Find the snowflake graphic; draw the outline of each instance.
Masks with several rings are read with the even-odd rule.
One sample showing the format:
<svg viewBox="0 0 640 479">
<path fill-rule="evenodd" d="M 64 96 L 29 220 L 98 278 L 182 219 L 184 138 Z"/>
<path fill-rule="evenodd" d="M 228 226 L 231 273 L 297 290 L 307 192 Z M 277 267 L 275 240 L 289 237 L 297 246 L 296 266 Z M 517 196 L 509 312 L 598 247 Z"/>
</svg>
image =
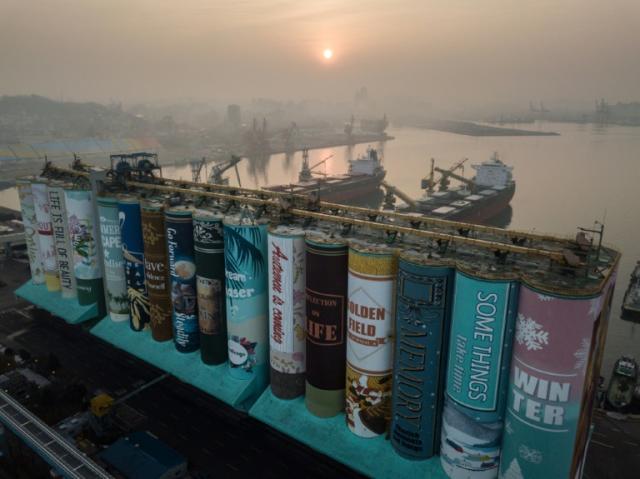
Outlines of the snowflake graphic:
<svg viewBox="0 0 640 479">
<path fill-rule="evenodd" d="M 574 369 L 578 370 L 583 369 L 589 357 L 590 345 L 590 338 L 582 338 L 580 347 L 573 354 L 576 359 L 576 361 L 574 365 Z"/>
<path fill-rule="evenodd" d="M 508 435 L 513 434 L 513 428 L 510 420 L 506 420 L 505 424 L 505 428 L 504 428 Z"/>
<path fill-rule="evenodd" d="M 542 453 L 538 450 L 534 449 L 522 444 L 518 449 L 520 457 L 524 460 L 530 462 L 534 464 L 540 464 L 543 459 Z"/>
<path fill-rule="evenodd" d="M 519 313 L 516 328 L 516 339 L 519 345 L 525 343 L 527 350 L 534 350 L 534 351 L 543 349 L 543 345 L 548 345 L 549 333 L 543 330 L 541 325 L 531 318 L 527 318 L 523 314 Z"/>
<path fill-rule="evenodd" d="M 554 298 L 551 296 L 546 295 L 542 294 L 537 294 L 538 300 L 542 302 L 549 302 L 553 300 Z"/>
<path fill-rule="evenodd" d="M 510 464 L 508 468 L 501 477 L 504 479 L 522 479 L 523 477 L 522 471 L 520 465 L 515 457 Z"/>
</svg>

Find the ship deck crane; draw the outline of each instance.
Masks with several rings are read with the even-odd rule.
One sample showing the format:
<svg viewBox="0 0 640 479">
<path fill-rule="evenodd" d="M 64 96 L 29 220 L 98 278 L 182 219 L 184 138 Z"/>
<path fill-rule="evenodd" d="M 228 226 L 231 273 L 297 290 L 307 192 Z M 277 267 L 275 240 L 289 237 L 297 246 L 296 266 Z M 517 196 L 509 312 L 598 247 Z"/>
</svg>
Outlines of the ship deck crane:
<svg viewBox="0 0 640 479">
<path fill-rule="evenodd" d="M 436 184 L 439 184 L 439 191 L 445 191 L 448 187 L 450 182 L 449 179 L 451 177 L 467 184 L 472 184 L 472 181 L 467 179 L 460 175 L 455 174 L 456 170 L 460 169 L 464 172 L 464 165 L 468 160 L 468 158 L 464 158 L 446 170 L 435 166 L 435 162 L 434 158 L 431 158 L 430 172 L 428 176 L 424 177 L 421 185 L 422 189 L 426 189 L 428 193 L 433 192 Z M 434 172 L 437 172 L 441 174 L 440 180 L 436 181 L 434 177 Z"/>
<path fill-rule="evenodd" d="M 303 149 L 303 162 L 299 176 L 299 181 L 301 182 L 310 181 L 313 177 L 313 173 L 318 174 L 326 176 L 326 174 L 324 173 L 313 172 L 312 170 L 324 163 L 336 155 L 332 154 L 310 167 L 309 164 L 309 156 L 308 149 Z"/>
</svg>

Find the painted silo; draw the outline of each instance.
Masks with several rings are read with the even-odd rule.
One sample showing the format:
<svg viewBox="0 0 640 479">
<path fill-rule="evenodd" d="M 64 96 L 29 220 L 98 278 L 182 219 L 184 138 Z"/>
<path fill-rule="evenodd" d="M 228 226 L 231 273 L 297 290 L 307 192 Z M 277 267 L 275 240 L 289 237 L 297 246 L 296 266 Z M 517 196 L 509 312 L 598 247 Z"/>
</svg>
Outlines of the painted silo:
<svg viewBox="0 0 640 479">
<path fill-rule="evenodd" d="M 142 237 L 140 204 L 138 199 L 133 196 L 123 195 L 118 198 L 118 212 L 126 279 L 130 313 L 130 328 L 135 331 L 141 331 L 148 327 L 150 319 L 149 304 L 144 271 L 144 246 Z"/>
<path fill-rule="evenodd" d="M 346 343 L 348 284 L 348 246 L 345 240 L 318 233 L 308 233 L 305 241 L 306 251 L 306 368 L 305 405 L 312 414 L 321 417 L 332 417 L 344 410 L 345 396 Z"/>
<path fill-rule="evenodd" d="M 500 459 L 500 446 L 503 426 L 503 422 L 479 423 L 461 411 L 446 399 L 442 413 L 441 443 L 440 447 L 441 463 L 444 471 L 452 479 L 491 479 L 496 478 Z"/>
<path fill-rule="evenodd" d="M 98 303 L 100 313 L 105 312 L 105 302 L 101 267 L 98 263 L 97 225 L 98 221 L 95 217 L 91 194 L 88 189 L 65 189 L 65 201 L 67 213 L 67 221 L 73 252 L 74 273 L 76 278 L 78 302 L 82 305 Z"/>
<path fill-rule="evenodd" d="M 224 218 L 226 297 L 229 367 L 232 376 L 241 379 L 256 379 L 260 385 L 268 383 L 268 291 L 267 226 L 266 222 L 243 219 L 239 215 Z"/>
<path fill-rule="evenodd" d="M 149 305 L 150 328 L 153 339 L 157 341 L 167 341 L 173 338 L 172 311 L 172 306 L 170 294 L 169 269 L 168 265 L 166 235 L 164 216 L 164 204 L 159 201 L 149 201 L 143 203 L 141 207 L 141 222 L 143 234 L 145 276 Z"/>
<path fill-rule="evenodd" d="M 194 254 L 194 246 L 192 217 L 193 209 L 188 207 L 180 206 L 165 210 L 165 224 L 170 285 L 170 292 L 173 309 L 172 317 L 174 345 L 179 352 L 191 352 L 199 349 L 199 328 L 197 312 L 196 269 Z"/>
<path fill-rule="evenodd" d="M 444 396 L 444 384 L 449 337 L 454 279 L 454 269 L 446 264 L 429 258 L 425 253 L 410 252 L 400 255 L 396 291 L 395 340 L 392 404 L 391 443 L 398 454 L 411 459 L 425 459 L 439 453 L 441 419 Z"/>
<path fill-rule="evenodd" d="M 505 413 L 506 397 L 519 285 L 512 277 L 474 272 L 469 274 L 459 271 L 456 274 L 446 380 L 447 407 L 456 409 L 470 420 L 461 421 L 456 428 L 445 430 L 443 425 L 441 459 L 443 467 L 451 477 L 460 478 L 466 477 L 470 464 L 460 459 L 454 447 L 450 448 L 444 445 L 453 443 L 461 447 L 470 446 L 472 452 L 479 446 L 489 457 L 500 457 L 500 445 L 493 435 L 495 431 L 501 431 Z M 472 470 L 487 478 L 497 477 L 498 462 L 491 460 Z M 452 430 L 460 433 L 462 437 L 446 435 Z"/>
<path fill-rule="evenodd" d="M 599 366 L 594 370 L 594 358 L 603 345 L 598 343 L 601 328 L 606 328 L 613 285 L 610 281 L 606 294 L 599 293 L 589 298 L 539 290 L 527 284 L 521 287 L 509 387 L 500 477 L 546 478 L 566 478 L 578 476 L 585 450 L 590 422 L 588 418 L 592 407 Z"/>
<path fill-rule="evenodd" d="M 393 354 L 394 305 L 395 285 L 397 270 L 397 259 L 396 252 L 388 248 L 352 242 L 349 249 L 348 299 L 348 314 L 346 394 L 346 418 L 349 429 L 355 434 L 362 437 L 373 437 L 385 433 L 391 416 L 391 405 Z"/>
<path fill-rule="evenodd" d="M 271 389 L 275 396 L 284 399 L 292 399 L 305 393 L 305 335 L 306 301 L 305 234 L 303 229 L 289 226 L 278 226 L 270 229 L 268 237 L 269 281 L 269 302 L 270 377 Z"/>
<path fill-rule="evenodd" d="M 223 364 L 227 359 L 228 348 L 227 343 L 224 251 L 223 214 L 203 209 L 195 212 L 193 218 L 193 227 L 198 303 L 198 317 L 200 333 L 200 348 L 202 361 L 207 364 Z"/>
<path fill-rule="evenodd" d="M 60 280 L 61 292 L 63 298 L 73 298 L 77 297 L 77 291 L 76 280 L 74 272 L 73 250 L 70 239 L 65 202 L 65 193 L 61 183 L 49 183 L 48 191 L 51 221 L 55 245 L 59 276 Z"/>
<path fill-rule="evenodd" d="M 115 197 L 97 197 L 97 205 L 103 251 L 104 267 L 104 273 L 108 310 L 111 320 L 118 322 L 130 320 L 128 297 L 120 230 L 117 201 Z"/>
<path fill-rule="evenodd" d="M 18 192 L 20 204 L 25 235 L 25 242 L 30 266 L 32 284 L 44 284 L 45 280 L 43 267 L 39 251 L 39 241 L 37 229 L 37 222 L 35 214 L 35 208 L 33 195 L 31 187 L 31 181 L 24 179 L 17 179 L 16 184 Z"/>
<path fill-rule="evenodd" d="M 45 283 L 48 291 L 60 291 L 60 283 L 55 250 L 55 240 L 54 240 L 49 207 L 47 185 L 44 181 L 34 181 L 31 186 L 32 190 L 37 227 L 40 257 L 43 267 Z"/>
</svg>

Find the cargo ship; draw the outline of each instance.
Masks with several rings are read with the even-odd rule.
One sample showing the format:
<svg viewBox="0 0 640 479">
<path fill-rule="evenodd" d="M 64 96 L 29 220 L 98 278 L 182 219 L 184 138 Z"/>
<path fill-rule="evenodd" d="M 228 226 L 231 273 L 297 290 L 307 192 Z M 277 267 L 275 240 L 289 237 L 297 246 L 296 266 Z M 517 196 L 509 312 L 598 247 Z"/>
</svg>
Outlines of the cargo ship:
<svg viewBox="0 0 640 479">
<path fill-rule="evenodd" d="M 490 160 L 471 166 L 477 172 L 474 177 L 469 179 L 454 171 L 462 168 L 468 159 L 461 160 L 451 168 L 446 170 L 435 166 L 432 158 L 430 175 L 422 179 L 421 189 L 427 190 L 422 198 L 409 202 L 398 210 L 415 212 L 425 215 L 444 219 L 474 223 L 481 223 L 486 222 L 497 216 L 507 208 L 515 193 L 516 185 L 512 173 L 513 167 L 507 166 L 499 159 L 498 154 L 494 153 Z M 451 178 L 459 181 L 461 185 L 450 188 Z M 436 181 L 434 177 L 436 172 L 440 173 L 440 178 Z M 439 191 L 434 191 L 437 184 Z"/>
<path fill-rule="evenodd" d="M 377 150 L 369 147 L 364 155 L 359 156 L 354 160 L 349 160 L 349 168 L 347 174 L 333 175 L 327 175 L 312 171 L 328 160 L 332 155 L 309 167 L 308 150 L 303 150 L 303 162 L 297 183 L 268 186 L 264 188 L 265 190 L 305 195 L 315 195 L 323 201 L 339 203 L 353 201 L 379 192 L 386 173 Z"/>
<path fill-rule="evenodd" d="M 640 261 L 638 261 L 631 275 L 629 285 L 625 293 L 622 306 L 622 319 L 636 322 L 640 322 Z"/>
</svg>

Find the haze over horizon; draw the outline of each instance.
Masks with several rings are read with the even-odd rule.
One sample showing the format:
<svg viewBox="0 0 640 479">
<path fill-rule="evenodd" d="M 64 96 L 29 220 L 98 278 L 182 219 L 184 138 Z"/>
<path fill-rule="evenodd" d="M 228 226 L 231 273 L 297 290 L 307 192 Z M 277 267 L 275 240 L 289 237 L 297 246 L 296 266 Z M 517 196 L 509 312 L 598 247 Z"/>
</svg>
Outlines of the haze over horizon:
<svg viewBox="0 0 640 479">
<path fill-rule="evenodd" d="M 640 99 L 640 64 L 637 60 L 640 31 L 636 25 L 640 15 L 640 2 L 629 0 L 602 2 L 583 0 L 519 2 L 496 0 L 473 2 L 462 0 L 400 1 L 358 0 L 269 1 L 249 0 L 232 2 L 136 0 L 86 1 L 0 0 L 0 56 L 2 63 L 0 94 L 36 94 L 76 101 L 153 101 L 200 100 L 269 97 L 289 99 L 349 100 L 356 89 L 364 84 L 377 98 L 414 97 L 443 106 L 498 104 L 526 105 L 531 99 L 575 105 L 592 105 L 595 98 L 625 101 Z M 325 48 L 333 50 L 333 58 L 322 58 Z"/>
</svg>

